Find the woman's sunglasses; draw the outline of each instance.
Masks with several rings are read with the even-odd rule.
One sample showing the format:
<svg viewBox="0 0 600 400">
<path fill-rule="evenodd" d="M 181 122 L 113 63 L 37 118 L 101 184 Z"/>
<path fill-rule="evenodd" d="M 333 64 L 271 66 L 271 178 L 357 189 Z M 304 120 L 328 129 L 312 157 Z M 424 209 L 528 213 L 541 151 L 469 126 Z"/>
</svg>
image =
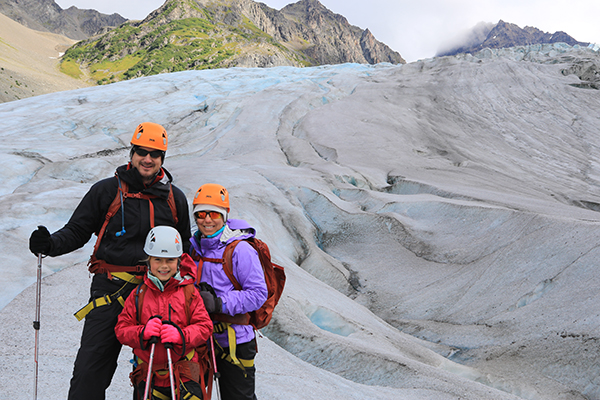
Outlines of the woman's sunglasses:
<svg viewBox="0 0 600 400">
<path fill-rule="evenodd" d="M 146 157 L 149 153 L 152 158 L 156 158 L 164 156 L 164 152 L 160 150 L 158 150 L 148 151 L 139 147 L 134 147 L 134 152 L 141 157 Z"/>
<path fill-rule="evenodd" d="M 199 219 L 205 219 L 207 215 L 211 217 L 210 218 L 214 220 L 222 218 L 222 214 L 218 212 L 214 211 L 200 211 L 196 213 L 195 214 L 196 218 Z"/>
</svg>

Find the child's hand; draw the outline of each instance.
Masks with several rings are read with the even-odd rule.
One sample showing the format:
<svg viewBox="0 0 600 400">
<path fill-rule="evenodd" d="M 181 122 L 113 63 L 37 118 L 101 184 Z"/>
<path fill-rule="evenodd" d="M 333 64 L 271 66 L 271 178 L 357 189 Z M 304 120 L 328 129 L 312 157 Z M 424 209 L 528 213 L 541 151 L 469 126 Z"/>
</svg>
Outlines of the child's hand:
<svg viewBox="0 0 600 400">
<path fill-rule="evenodd" d="M 144 327 L 143 338 L 144 340 L 148 340 L 152 337 L 154 336 L 159 337 L 161 334 L 161 330 L 162 322 L 160 318 L 151 318 L 146 324 L 145 329 Z"/>
<path fill-rule="evenodd" d="M 161 343 L 183 344 L 182 338 L 178 330 L 174 326 L 167 324 L 163 324 L 161 328 L 160 337 L 161 335 Z"/>
</svg>

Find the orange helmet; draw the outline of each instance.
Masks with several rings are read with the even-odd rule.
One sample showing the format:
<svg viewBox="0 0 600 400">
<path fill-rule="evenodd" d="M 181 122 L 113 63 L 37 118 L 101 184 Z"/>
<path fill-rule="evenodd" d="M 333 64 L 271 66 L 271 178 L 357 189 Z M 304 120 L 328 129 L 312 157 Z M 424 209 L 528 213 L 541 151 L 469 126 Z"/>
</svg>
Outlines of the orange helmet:
<svg viewBox="0 0 600 400">
<path fill-rule="evenodd" d="M 230 209 L 229 196 L 228 192 L 226 188 L 217 184 L 209 183 L 201 186 L 197 191 L 194 197 L 193 204 L 194 206 L 199 204 L 208 205 L 213 205 L 225 209 L 229 213 Z"/>
<path fill-rule="evenodd" d="M 150 122 L 146 122 L 139 124 L 135 131 L 130 143 L 132 145 L 160 150 L 166 152 L 168 143 L 168 137 L 165 128 L 158 124 Z"/>
</svg>

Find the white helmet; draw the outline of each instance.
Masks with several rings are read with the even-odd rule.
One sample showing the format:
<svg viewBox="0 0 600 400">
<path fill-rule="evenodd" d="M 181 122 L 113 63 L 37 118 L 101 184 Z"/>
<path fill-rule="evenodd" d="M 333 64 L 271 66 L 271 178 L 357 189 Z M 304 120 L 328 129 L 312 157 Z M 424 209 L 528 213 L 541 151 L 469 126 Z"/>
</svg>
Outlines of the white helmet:
<svg viewBox="0 0 600 400">
<path fill-rule="evenodd" d="M 145 242 L 144 251 L 148 256 L 170 258 L 176 258 L 181 256 L 183 252 L 183 249 L 181 237 L 178 231 L 174 228 L 170 226 L 158 226 L 153 228 L 152 228 L 148 234 Z"/>
</svg>

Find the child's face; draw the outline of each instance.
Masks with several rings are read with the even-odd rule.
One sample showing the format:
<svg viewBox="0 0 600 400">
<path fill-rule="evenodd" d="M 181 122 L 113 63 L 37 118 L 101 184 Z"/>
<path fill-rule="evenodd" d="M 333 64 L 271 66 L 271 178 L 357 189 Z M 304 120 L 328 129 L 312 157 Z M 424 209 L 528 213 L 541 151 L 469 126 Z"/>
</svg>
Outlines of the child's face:
<svg viewBox="0 0 600 400">
<path fill-rule="evenodd" d="M 166 282 L 177 273 L 178 267 L 179 258 L 169 258 L 155 257 L 151 256 L 149 259 L 149 265 L 151 273 L 155 276 L 162 281 Z"/>
</svg>

